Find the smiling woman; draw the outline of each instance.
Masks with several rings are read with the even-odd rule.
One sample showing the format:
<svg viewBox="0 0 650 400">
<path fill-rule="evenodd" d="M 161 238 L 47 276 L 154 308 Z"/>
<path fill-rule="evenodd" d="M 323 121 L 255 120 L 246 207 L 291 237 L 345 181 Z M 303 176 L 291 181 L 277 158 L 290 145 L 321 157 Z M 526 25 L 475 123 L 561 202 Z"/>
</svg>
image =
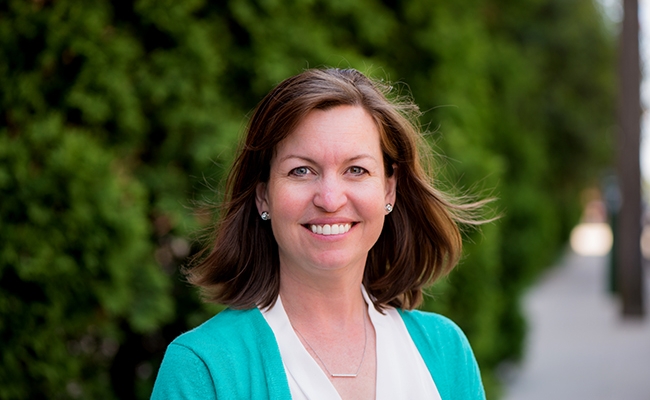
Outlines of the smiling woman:
<svg viewBox="0 0 650 400">
<path fill-rule="evenodd" d="M 205 298 L 231 307 L 200 326 L 178 337 L 168 348 L 155 384 L 153 398 L 253 398 L 336 399 L 381 398 L 481 399 L 485 397 L 477 364 L 466 337 L 454 323 L 439 315 L 412 311 L 422 300 L 422 289 L 450 271 L 459 259 L 462 243 L 457 223 L 478 223 L 468 216 L 482 204 L 456 205 L 433 186 L 418 155 L 422 137 L 408 116 L 414 117 L 418 108 L 411 102 L 389 102 L 380 86 L 355 70 L 308 70 L 281 83 L 264 98 L 253 114 L 241 149 L 227 181 L 227 193 L 213 245 L 206 249 L 196 266 L 188 271 L 189 281 L 202 288 Z"/>
<path fill-rule="evenodd" d="M 386 176 L 377 126 L 372 118 L 362 107 L 345 105 L 322 110 L 313 110 L 301 121 L 292 134 L 280 143 L 271 162 L 269 181 L 257 184 L 257 207 L 259 212 L 268 211 L 272 218 L 271 225 L 279 252 L 281 292 L 283 283 L 293 281 L 282 276 L 300 272 L 300 282 L 306 284 L 312 279 L 327 279 L 330 274 L 315 273 L 320 269 L 335 269 L 342 273 L 358 274 L 361 281 L 368 252 L 376 242 L 383 228 L 386 204 L 395 204 L 395 175 Z"/>
</svg>

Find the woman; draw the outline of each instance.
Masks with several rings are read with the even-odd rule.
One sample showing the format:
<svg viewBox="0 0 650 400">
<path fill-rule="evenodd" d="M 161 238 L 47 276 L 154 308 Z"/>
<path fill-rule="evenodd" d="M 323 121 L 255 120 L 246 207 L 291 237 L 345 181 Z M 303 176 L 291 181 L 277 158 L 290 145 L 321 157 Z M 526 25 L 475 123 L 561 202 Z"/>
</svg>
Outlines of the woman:
<svg viewBox="0 0 650 400">
<path fill-rule="evenodd" d="M 389 102 L 378 85 L 356 70 L 308 70 L 279 84 L 259 104 L 249 124 L 243 146 L 228 178 L 224 206 L 213 247 L 188 274 L 190 282 L 202 288 L 207 299 L 230 307 L 197 328 L 178 337 L 168 348 L 153 391 L 153 399 L 201 398 L 256 399 L 359 399 L 382 398 L 481 399 L 485 397 L 478 368 L 467 340 L 458 327 L 442 316 L 411 310 L 422 301 L 422 289 L 454 267 L 462 248 L 457 222 L 473 223 L 463 216 L 475 206 L 455 206 L 431 185 L 419 158 L 420 134 L 409 118 L 418 110 L 412 103 Z"/>
</svg>

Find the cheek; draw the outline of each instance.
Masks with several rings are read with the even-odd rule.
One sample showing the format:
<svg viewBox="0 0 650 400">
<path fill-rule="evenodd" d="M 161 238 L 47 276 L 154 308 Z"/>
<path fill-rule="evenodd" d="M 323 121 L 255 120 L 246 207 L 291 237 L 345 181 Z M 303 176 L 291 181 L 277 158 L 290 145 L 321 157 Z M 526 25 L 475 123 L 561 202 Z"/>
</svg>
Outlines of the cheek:
<svg viewBox="0 0 650 400">
<path fill-rule="evenodd" d="M 287 185 L 279 185 L 269 190 L 270 208 L 274 211 L 276 218 L 286 218 L 300 215 L 301 213 L 310 202 L 310 196 L 309 191 L 304 188 L 294 187 Z"/>
<path fill-rule="evenodd" d="M 350 197 L 360 212 L 364 213 L 369 218 L 385 214 L 384 210 L 385 204 L 385 193 L 382 185 L 373 185 L 373 187 L 363 188 L 365 189 L 357 188 Z"/>
</svg>

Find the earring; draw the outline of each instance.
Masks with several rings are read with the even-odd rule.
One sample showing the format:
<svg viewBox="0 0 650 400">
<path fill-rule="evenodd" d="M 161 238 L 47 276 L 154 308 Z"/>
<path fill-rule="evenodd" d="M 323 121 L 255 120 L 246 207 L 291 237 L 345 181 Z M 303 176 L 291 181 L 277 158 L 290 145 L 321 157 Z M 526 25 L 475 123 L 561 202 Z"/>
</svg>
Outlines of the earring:
<svg viewBox="0 0 650 400">
<path fill-rule="evenodd" d="M 270 219 L 270 215 L 267 211 L 263 211 L 260 216 L 262 220 L 266 221 Z"/>
<path fill-rule="evenodd" d="M 385 206 L 385 208 L 387 212 L 387 213 L 391 213 L 393 211 L 393 207 L 392 204 L 388 203 Z"/>
</svg>

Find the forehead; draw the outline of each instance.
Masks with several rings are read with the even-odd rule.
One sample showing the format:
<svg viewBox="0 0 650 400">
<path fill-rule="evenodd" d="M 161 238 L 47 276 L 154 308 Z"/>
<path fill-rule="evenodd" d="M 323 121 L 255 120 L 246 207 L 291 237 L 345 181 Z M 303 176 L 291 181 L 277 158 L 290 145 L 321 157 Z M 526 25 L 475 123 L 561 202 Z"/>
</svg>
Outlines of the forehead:
<svg viewBox="0 0 650 400">
<path fill-rule="evenodd" d="M 275 154 L 281 158 L 287 152 L 293 152 L 299 150 L 308 150 L 318 153 L 325 153 L 329 151 L 344 152 L 368 152 L 381 155 L 381 149 L 379 129 L 373 117 L 362 107 L 358 106 L 342 105 L 323 110 L 317 109 L 311 111 L 301 120 L 290 134 L 277 145 Z"/>
</svg>

